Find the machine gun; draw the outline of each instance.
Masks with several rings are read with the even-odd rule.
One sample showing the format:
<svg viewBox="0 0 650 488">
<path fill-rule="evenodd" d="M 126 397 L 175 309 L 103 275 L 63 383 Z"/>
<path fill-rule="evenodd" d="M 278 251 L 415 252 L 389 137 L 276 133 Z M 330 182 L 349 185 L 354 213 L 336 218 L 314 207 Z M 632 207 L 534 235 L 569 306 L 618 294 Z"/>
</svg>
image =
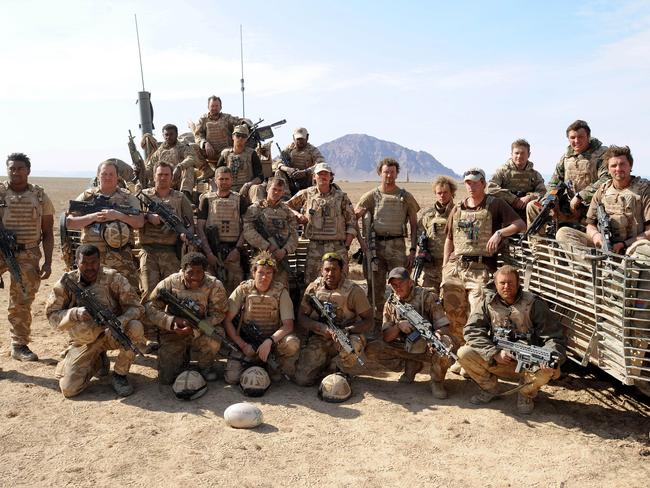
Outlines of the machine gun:
<svg viewBox="0 0 650 488">
<path fill-rule="evenodd" d="M 260 347 L 263 342 L 270 337 L 263 335 L 258 326 L 253 322 L 248 322 L 241 325 L 239 333 L 242 339 L 251 345 L 256 350 Z M 266 362 L 273 370 L 280 371 L 279 365 L 273 353 L 270 351 Z M 285 374 L 284 374 L 283 375 L 286 379 L 290 378 Z M 232 322 L 235 322 L 237 318 L 236 319 Z"/>
<path fill-rule="evenodd" d="M 75 295 L 79 305 L 84 307 L 97 325 L 109 329 L 112 335 L 124 349 L 130 350 L 138 354 L 143 354 L 127 335 L 123 331 L 121 323 L 114 313 L 100 304 L 95 296 L 89 290 L 81 288 L 75 281 L 70 278 L 68 274 L 64 274 L 62 278 L 62 283 L 69 292 Z"/>
<path fill-rule="evenodd" d="M 453 352 L 452 347 L 447 345 L 436 336 L 431 323 L 421 316 L 410 304 L 401 302 L 395 294 L 392 294 L 389 301 L 395 308 L 399 317 L 409 322 L 414 330 L 406 337 L 406 345 L 412 344 L 421 337 L 441 356 L 447 356 L 457 360 L 457 355 Z"/>
<path fill-rule="evenodd" d="M 520 244 L 532 234 L 537 233 L 546 222 L 551 219 L 551 210 L 555 209 L 558 205 L 559 200 L 566 195 L 567 190 L 567 186 L 564 182 L 560 182 L 556 187 L 556 188 L 548 192 L 541 201 L 541 208 L 540 212 L 520 238 L 518 243 Z"/>
<path fill-rule="evenodd" d="M 130 129 L 128 139 L 129 139 L 128 146 L 134 172 L 133 182 L 139 182 L 141 186 L 146 187 L 148 184 L 148 179 L 146 175 L 146 167 L 143 159 L 136 147 L 134 141 L 135 137 L 132 134 Z"/>
<path fill-rule="evenodd" d="M 336 341 L 346 353 L 354 355 L 359 365 L 364 366 L 365 362 L 361 356 L 356 353 L 350 339 L 344 330 L 337 326 L 334 321 L 336 314 L 335 309 L 333 304 L 329 302 L 322 302 L 313 294 L 308 294 L 309 303 L 315 308 L 322 321 L 323 319 L 328 331 L 334 335 Z"/>
<path fill-rule="evenodd" d="M 19 284 L 25 298 L 27 297 L 27 292 L 17 260 L 16 253 L 18 246 L 16 239 L 16 235 L 13 231 L 6 229 L 4 225 L 0 221 L 0 255 L 2 255 L 13 280 Z M 0 288 L 4 288 L 4 283 L 0 275 Z"/>
<path fill-rule="evenodd" d="M 116 210 L 126 215 L 138 215 L 141 213 L 139 209 L 134 208 L 127 205 L 114 204 L 110 202 L 110 197 L 102 195 L 98 195 L 89 201 L 85 201 L 69 200 L 69 213 L 77 213 L 81 215 L 85 215 L 107 209 L 108 210 Z"/>
<path fill-rule="evenodd" d="M 533 372 L 537 371 L 542 366 L 546 366 L 552 368 L 556 368 L 559 363 L 559 356 L 557 352 L 547 350 L 537 346 L 527 345 L 517 341 L 523 339 L 529 340 L 528 335 L 524 334 L 516 334 L 513 329 L 503 328 L 496 328 L 493 337 L 494 342 L 498 348 L 510 352 L 518 362 L 514 372 L 519 373 L 523 369 Z"/>
<path fill-rule="evenodd" d="M 161 202 L 156 202 L 148 196 L 140 191 L 136 195 L 140 202 L 147 207 L 148 211 L 157 214 L 167 227 L 176 233 L 180 237 L 183 233 L 186 237 L 188 242 L 199 249 L 201 249 L 202 244 L 197 235 L 191 232 L 188 223 L 184 223 L 168 206 Z"/>
<path fill-rule="evenodd" d="M 612 236 L 610 218 L 606 212 L 603 204 L 597 204 L 597 227 L 602 239 L 602 252 L 612 252 Z"/>
<path fill-rule="evenodd" d="M 423 271 L 424 265 L 427 262 L 431 262 L 432 258 L 428 248 L 428 238 L 427 233 L 423 231 L 418 238 L 417 244 L 418 250 L 415 261 L 413 272 L 413 281 L 417 284 L 418 281 Z"/>
<path fill-rule="evenodd" d="M 254 149 L 265 140 L 275 137 L 272 128 L 282 125 L 286 123 L 286 119 L 281 120 L 265 126 L 260 126 L 264 119 L 260 119 L 259 121 L 254 124 L 250 127 L 250 133 L 246 145 Z"/>
</svg>

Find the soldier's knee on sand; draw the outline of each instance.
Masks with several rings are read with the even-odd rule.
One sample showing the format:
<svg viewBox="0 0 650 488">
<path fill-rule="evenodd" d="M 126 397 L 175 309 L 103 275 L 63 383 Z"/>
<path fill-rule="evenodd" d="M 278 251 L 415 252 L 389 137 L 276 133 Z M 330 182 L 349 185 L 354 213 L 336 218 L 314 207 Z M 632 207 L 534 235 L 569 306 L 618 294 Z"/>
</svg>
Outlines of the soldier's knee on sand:
<svg viewBox="0 0 650 488">
<path fill-rule="evenodd" d="M 62 393 L 65 398 L 71 398 L 76 396 L 80 394 L 84 390 L 86 386 L 85 384 L 81 384 L 77 381 L 74 381 L 70 378 L 65 376 L 59 379 L 59 387 Z"/>
</svg>

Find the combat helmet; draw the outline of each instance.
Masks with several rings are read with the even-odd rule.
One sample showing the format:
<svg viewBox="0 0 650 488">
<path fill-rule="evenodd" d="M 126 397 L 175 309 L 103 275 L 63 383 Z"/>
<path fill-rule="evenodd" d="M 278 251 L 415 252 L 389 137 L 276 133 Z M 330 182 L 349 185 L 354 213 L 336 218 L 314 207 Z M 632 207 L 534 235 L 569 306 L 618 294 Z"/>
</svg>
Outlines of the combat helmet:
<svg viewBox="0 0 650 488">
<path fill-rule="evenodd" d="M 268 374 L 264 368 L 257 366 L 252 366 L 243 372 L 240 379 L 240 387 L 245 395 L 251 397 L 261 397 L 269 387 L 271 382 Z"/>
<path fill-rule="evenodd" d="M 186 370 L 179 374 L 173 384 L 172 388 L 177 398 L 185 400 L 193 400 L 202 396 L 207 390 L 207 384 L 204 378 L 199 372 L 191 370 Z"/>
<path fill-rule="evenodd" d="M 344 374 L 340 373 L 335 373 L 327 376 L 321 381 L 318 392 L 318 396 L 321 400 L 332 403 L 339 403 L 344 401 L 351 397 L 352 391 L 348 380 Z"/>
</svg>

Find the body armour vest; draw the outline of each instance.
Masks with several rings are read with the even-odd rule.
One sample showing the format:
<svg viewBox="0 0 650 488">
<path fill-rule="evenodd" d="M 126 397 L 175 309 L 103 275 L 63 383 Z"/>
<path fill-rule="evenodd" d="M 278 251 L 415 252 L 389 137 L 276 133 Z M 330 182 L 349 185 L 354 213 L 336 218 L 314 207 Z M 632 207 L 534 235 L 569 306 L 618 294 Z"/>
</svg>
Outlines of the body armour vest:
<svg viewBox="0 0 650 488">
<path fill-rule="evenodd" d="M 487 195 L 484 207 L 478 210 L 471 210 L 464 207 L 463 202 L 457 204 L 453 222 L 454 227 L 453 231 L 454 253 L 458 256 L 488 256 L 487 248 L 487 244 L 492 234 L 492 217 L 488 209 L 494 198 Z"/>
<path fill-rule="evenodd" d="M 522 291 L 520 296 L 514 304 L 509 306 L 501 301 L 497 293 L 494 294 L 491 300 L 488 300 L 488 304 L 487 308 L 489 313 L 492 330 L 499 328 L 505 328 L 509 330 L 514 330 L 520 334 L 531 334 L 533 330 L 530 313 L 536 297 L 531 292 Z"/>
<path fill-rule="evenodd" d="M 407 207 L 405 199 L 405 190 L 401 189 L 395 194 L 387 194 L 382 192 L 377 188 L 372 196 L 374 196 L 375 208 L 373 220 L 373 225 L 377 236 L 403 236 L 405 233 L 405 225 L 407 214 Z"/>
<path fill-rule="evenodd" d="M 177 235 L 175 231 L 169 228 L 164 224 L 156 226 L 146 221 L 144 225 L 139 231 L 139 242 L 143 245 L 153 244 L 168 245 L 174 245 L 177 240 Z M 180 191 L 171 190 L 168 196 L 162 198 L 156 195 L 154 188 L 148 188 L 141 191 L 154 201 L 165 205 L 178 217 L 182 220 L 182 203 L 184 196 Z"/>
<path fill-rule="evenodd" d="M 328 302 L 332 303 L 335 307 L 336 312 L 335 323 L 340 327 L 346 326 L 353 322 L 356 317 L 356 312 L 350 309 L 348 303 L 349 297 L 355 285 L 353 282 L 347 279 L 343 279 L 338 288 L 333 290 L 327 289 L 322 278 L 319 277 L 308 289 L 305 293 L 313 293 L 323 303 Z M 315 310 L 311 316 L 314 320 L 318 320 L 318 314 Z"/>
<path fill-rule="evenodd" d="M 573 181 L 575 192 L 580 192 L 598 179 L 598 162 L 602 157 L 607 148 L 602 146 L 591 151 L 589 150 L 578 155 L 567 155 L 564 160 L 565 170 L 564 181 Z"/>
<path fill-rule="evenodd" d="M 293 142 L 290 146 L 289 154 L 291 159 L 291 163 L 293 167 L 297 169 L 302 170 L 306 169 L 314 165 L 314 160 L 310 150 L 310 143 L 303 149 L 299 150 Z"/>
<path fill-rule="evenodd" d="M 205 274 L 204 282 L 198 289 L 194 290 L 187 288 L 183 281 L 183 272 L 177 272 L 170 276 L 170 291 L 180 299 L 191 299 L 199 305 L 200 311 L 198 314 L 200 319 L 206 318 L 208 307 L 208 299 L 210 295 L 210 291 L 215 285 L 217 279 L 212 276 Z M 168 309 L 166 313 L 173 315 L 175 314 Z"/>
<path fill-rule="evenodd" d="M 305 237 L 309 239 L 320 240 L 344 240 L 346 228 L 341 209 L 343 200 L 345 195 L 342 191 L 331 188 L 330 192 L 326 195 L 320 194 L 317 187 L 311 187 L 307 190 L 307 197 L 305 203 L 305 207 L 307 211 L 308 222 L 305 228 Z"/>
<path fill-rule="evenodd" d="M 226 197 L 219 197 L 216 192 L 210 192 L 203 197 L 208 200 L 208 216 L 206 222 L 206 227 L 215 227 L 217 228 L 220 241 L 231 243 L 236 242 L 240 235 L 242 230 L 241 223 L 240 196 L 237 192 L 232 192 Z"/>
<path fill-rule="evenodd" d="M 212 145 L 215 151 L 219 154 L 225 149 L 231 146 L 232 143 L 229 125 L 225 116 L 221 113 L 218 118 L 215 120 L 208 118 L 206 120 L 206 135 L 205 139 Z"/>
<path fill-rule="evenodd" d="M 510 159 L 507 164 L 507 171 L 506 173 L 507 179 L 504 183 L 503 187 L 513 193 L 530 193 L 535 191 L 535 184 L 536 172 L 533 168 L 532 163 L 528 162 L 522 170 L 517 169 L 514 162 Z"/>
<path fill-rule="evenodd" d="M 282 241 L 286 243 L 288 241 L 290 231 L 289 220 L 293 214 L 284 202 L 280 202 L 274 206 L 270 206 L 266 200 L 264 200 L 256 204 L 260 209 L 259 215 L 264 226 L 271 235 L 272 236 L 278 235 Z"/>
<path fill-rule="evenodd" d="M 435 259 L 442 259 L 444 252 L 444 245 L 446 238 L 446 225 L 448 217 L 453 207 L 453 202 L 450 202 L 441 213 L 437 205 L 435 205 L 424 212 L 421 218 L 422 225 L 425 230 L 428 240 L 427 247 L 431 255 Z"/>
<path fill-rule="evenodd" d="M 92 244 L 98 246 L 101 252 L 106 249 L 106 243 L 102 236 L 102 224 L 94 223 L 83 228 L 81 234 L 81 242 L 85 244 Z M 129 198 L 131 194 L 126 190 L 119 188 L 109 197 L 109 202 L 113 204 L 126 205 L 130 205 Z M 86 190 L 83 194 L 82 201 L 87 201 L 91 200 L 96 196 L 101 194 L 99 188 L 93 188 Z M 134 237 L 132 229 L 128 227 L 130 229 L 128 240 L 132 246 L 134 242 Z"/>
<path fill-rule="evenodd" d="M 263 335 L 269 336 L 281 327 L 280 310 L 280 295 L 285 288 L 283 284 L 277 281 L 273 281 L 270 288 L 264 293 L 260 292 L 255 288 L 253 280 L 247 280 L 241 285 L 245 295 L 245 300 L 242 312 L 242 323 L 247 323 L 254 322 L 258 327 Z"/>
<path fill-rule="evenodd" d="M 41 241 L 41 235 L 43 204 L 43 190 L 38 186 L 29 184 L 24 192 L 17 193 L 10 189 L 7 182 L 3 182 L 0 186 L 0 213 L 2 222 L 6 228 L 16 233 L 16 243 L 27 246 L 35 246 Z"/>
<path fill-rule="evenodd" d="M 225 149 L 222 153 L 224 159 L 227 167 L 231 168 L 233 181 L 232 186 L 233 191 L 238 191 L 246 183 L 253 179 L 253 174 L 252 159 L 253 149 L 246 147 L 243 152 L 239 154 L 235 154 L 232 148 Z"/>
<path fill-rule="evenodd" d="M 622 190 L 617 190 L 610 181 L 605 184 L 601 200 L 607 214 L 609 215 L 613 241 L 616 242 L 621 242 L 634 237 L 643 232 L 644 228 L 644 223 L 643 204 L 641 195 L 650 183 L 646 180 L 635 176 L 628 187 Z"/>
</svg>

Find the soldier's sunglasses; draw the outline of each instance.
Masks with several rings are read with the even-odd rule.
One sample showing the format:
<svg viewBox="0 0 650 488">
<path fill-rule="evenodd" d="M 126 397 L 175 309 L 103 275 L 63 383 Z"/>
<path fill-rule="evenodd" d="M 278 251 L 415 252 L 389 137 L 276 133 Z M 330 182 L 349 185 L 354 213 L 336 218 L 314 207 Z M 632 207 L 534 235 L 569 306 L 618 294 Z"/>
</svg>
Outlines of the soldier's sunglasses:
<svg viewBox="0 0 650 488">
<path fill-rule="evenodd" d="M 265 266 L 276 267 L 276 263 L 273 259 L 265 258 L 264 259 L 260 259 L 256 261 L 256 264 L 260 266 Z"/>
</svg>

